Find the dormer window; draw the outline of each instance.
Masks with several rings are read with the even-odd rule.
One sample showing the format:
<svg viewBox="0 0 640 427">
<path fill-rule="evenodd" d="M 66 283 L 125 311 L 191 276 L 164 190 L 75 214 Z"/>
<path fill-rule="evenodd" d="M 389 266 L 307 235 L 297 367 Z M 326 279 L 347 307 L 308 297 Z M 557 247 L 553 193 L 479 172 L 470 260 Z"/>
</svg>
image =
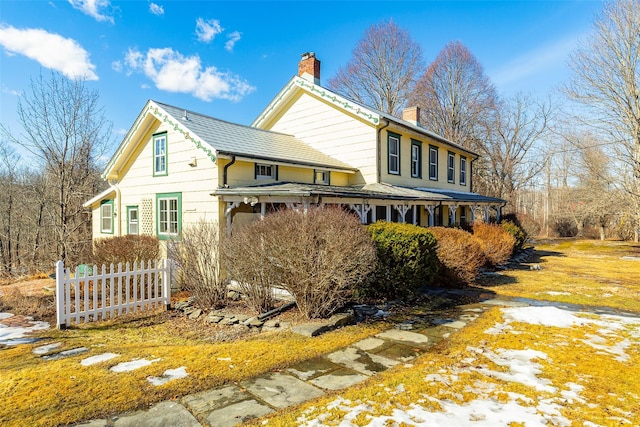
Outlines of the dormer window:
<svg viewBox="0 0 640 427">
<path fill-rule="evenodd" d="M 325 170 L 314 170 L 314 183 L 317 184 L 321 184 L 328 185 L 330 182 L 330 172 Z"/>
<path fill-rule="evenodd" d="M 270 164 L 264 164 L 256 163 L 255 168 L 255 179 L 277 179 L 277 166 Z"/>
</svg>

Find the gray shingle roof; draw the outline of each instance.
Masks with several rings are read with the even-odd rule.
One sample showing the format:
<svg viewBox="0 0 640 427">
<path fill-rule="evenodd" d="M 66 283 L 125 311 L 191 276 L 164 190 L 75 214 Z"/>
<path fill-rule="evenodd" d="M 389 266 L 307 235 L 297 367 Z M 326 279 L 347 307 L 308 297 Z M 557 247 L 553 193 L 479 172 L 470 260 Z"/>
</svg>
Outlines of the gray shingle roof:
<svg viewBox="0 0 640 427">
<path fill-rule="evenodd" d="M 217 153 L 266 160 L 348 170 L 355 170 L 352 166 L 327 155 L 313 148 L 291 135 L 268 131 L 228 122 L 185 109 L 154 101 L 182 125 L 188 129 L 205 143 L 210 145 Z"/>
</svg>

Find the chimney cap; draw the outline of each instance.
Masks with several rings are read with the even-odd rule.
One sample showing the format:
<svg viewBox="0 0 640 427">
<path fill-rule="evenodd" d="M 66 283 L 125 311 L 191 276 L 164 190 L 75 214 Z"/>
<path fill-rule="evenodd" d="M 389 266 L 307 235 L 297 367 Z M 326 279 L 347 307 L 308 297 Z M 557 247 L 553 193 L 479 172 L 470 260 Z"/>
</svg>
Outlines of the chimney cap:
<svg viewBox="0 0 640 427">
<path fill-rule="evenodd" d="M 315 58 L 315 52 L 306 52 L 302 54 L 301 55 L 301 59 L 304 60 L 310 58 Z"/>
</svg>

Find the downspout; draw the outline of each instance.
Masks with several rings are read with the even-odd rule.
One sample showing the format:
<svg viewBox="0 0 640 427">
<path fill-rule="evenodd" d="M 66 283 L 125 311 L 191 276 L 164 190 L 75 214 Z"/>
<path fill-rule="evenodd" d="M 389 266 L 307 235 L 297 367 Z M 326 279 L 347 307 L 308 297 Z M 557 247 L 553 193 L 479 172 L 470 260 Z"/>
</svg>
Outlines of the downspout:
<svg viewBox="0 0 640 427">
<path fill-rule="evenodd" d="M 386 124 L 382 127 L 378 129 L 377 140 L 377 177 L 376 181 L 377 183 L 381 183 L 381 134 L 382 130 L 383 130 L 390 125 L 390 121 L 386 119 Z"/>
<path fill-rule="evenodd" d="M 469 180 L 470 184 L 469 188 L 471 193 L 472 191 L 473 193 L 473 163 L 478 159 L 476 158 L 475 158 L 470 161 Z"/>
<path fill-rule="evenodd" d="M 121 213 L 121 192 L 118 186 L 118 180 L 108 180 L 110 187 L 114 189 L 116 193 L 116 202 L 115 217 L 115 221 L 117 228 L 117 233 L 114 234 L 117 236 L 121 236 L 121 222 L 122 220 L 118 218 Z"/>
<path fill-rule="evenodd" d="M 235 163 L 236 159 L 235 155 L 234 155 L 232 156 L 231 157 L 231 162 L 230 162 L 224 166 L 223 171 L 223 188 L 228 188 L 228 175 L 227 171 L 229 167 L 233 165 Z"/>
</svg>

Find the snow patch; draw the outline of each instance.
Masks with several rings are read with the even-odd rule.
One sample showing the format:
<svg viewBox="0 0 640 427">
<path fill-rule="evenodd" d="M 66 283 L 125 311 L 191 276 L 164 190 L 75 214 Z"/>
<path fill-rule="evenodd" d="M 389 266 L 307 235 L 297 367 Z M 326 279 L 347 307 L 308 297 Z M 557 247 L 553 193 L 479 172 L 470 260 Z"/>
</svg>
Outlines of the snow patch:
<svg viewBox="0 0 640 427">
<path fill-rule="evenodd" d="M 31 338 L 27 337 L 27 334 L 40 330 L 45 330 L 50 328 L 49 323 L 41 321 L 32 321 L 27 319 L 30 326 L 18 327 L 0 325 L 0 344 L 5 345 L 14 345 L 34 342 L 38 340 L 37 338 Z M 9 318 L 15 316 L 10 313 L 0 313 L 3 316 L 0 320 Z"/>
<path fill-rule="evenodd" d="M 175 379 L 179 379 L 187 377 L 188 375 L 186 371 L 186 367 L 183 366 L 178 368 L 166 370 L 161 377 L 157 377 L 153 376 L 147 377 L 147 379 L 151 384 L 155 386 L 159 386 L 164 384 L 170 381 Z"/>
<path fill-rule="evenodd" d="M 107 361 L 119 356 L 118 354 L 112 353 L 103 353 L 101 354 L 89 357 L 84 359 L 80 362 L 82 366 L 89 366 L 106 361 Z"/>
<path fill-rule="evenodd" d="M 138 359 L 127 362 L 121 363 L 110 368 L 111 371 L 116 372 L 125 372 L 135 370 L 147 366 L 151 365 L 151 364 L 161 360 L 160 358 L 151 360 L 143 359 Z"/>
</svg>

